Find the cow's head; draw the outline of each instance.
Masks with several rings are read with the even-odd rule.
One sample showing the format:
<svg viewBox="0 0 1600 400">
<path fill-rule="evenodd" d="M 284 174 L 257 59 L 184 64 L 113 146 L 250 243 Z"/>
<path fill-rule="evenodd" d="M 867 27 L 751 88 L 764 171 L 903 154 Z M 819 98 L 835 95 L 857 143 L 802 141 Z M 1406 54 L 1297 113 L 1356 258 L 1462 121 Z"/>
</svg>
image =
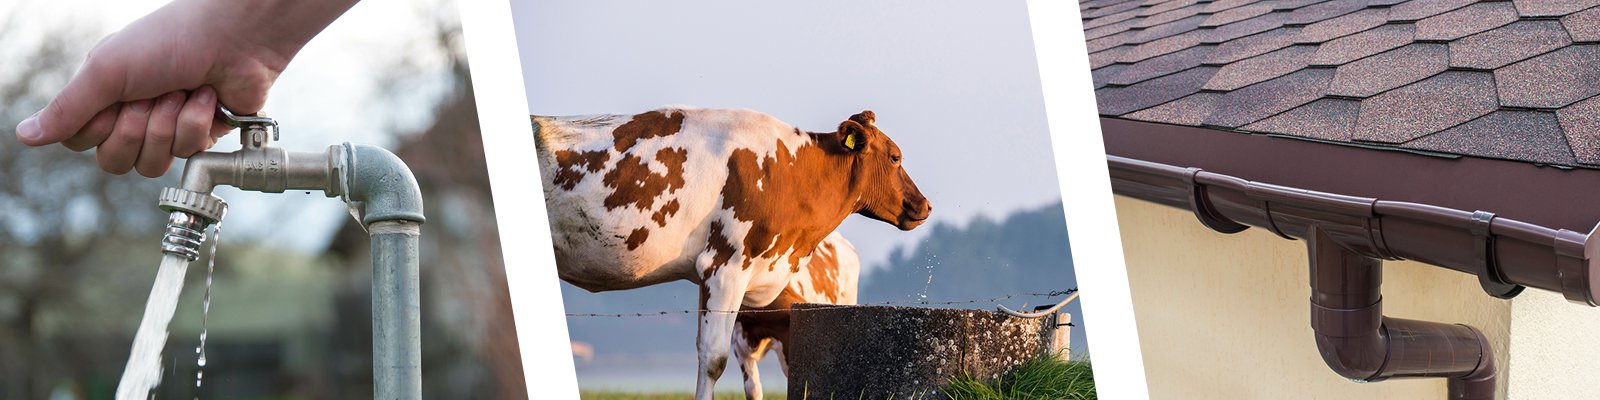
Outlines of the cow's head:
<svg viewBox="0 0 1600 400">
<path fill-rule="evenodd" d="M 875 114 L 869 110 L 852 116 L 840 124 L 836 137 L 841 145 L 855 160 L 852 178 L 860 189 L 860 208 L 857 213 L 875 219 L 893 224 L 903 230 L 910 230 L 922 224 L 930 215 L 932 207 L 902 166 L 903 157 L 900 148 L 880 130 L 875 125 Z"/>
</svg>

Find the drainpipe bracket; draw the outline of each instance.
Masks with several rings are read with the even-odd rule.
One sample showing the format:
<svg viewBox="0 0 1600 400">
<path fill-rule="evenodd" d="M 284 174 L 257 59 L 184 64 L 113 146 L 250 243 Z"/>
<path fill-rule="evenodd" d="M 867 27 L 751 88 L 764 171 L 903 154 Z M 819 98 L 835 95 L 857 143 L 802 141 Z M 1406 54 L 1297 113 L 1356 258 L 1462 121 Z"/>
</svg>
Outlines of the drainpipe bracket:
<svg viewBox="0 0 1600 400">
<path fill-rule="evenodd" d="M 1227 218 L 1220 213 L 1212 202 L 1205 185 L 1197 182 L 1196 177 L 1202 170 L 1198 168 L 1187 168 L 1184 180 L 1191 188 L 1188 198 L 1191 209 L 1198 220 L 1205 226 L 1215 231 L 1227 234 L 1237 233 L 1246 230 L 1249 226 L 1238 223 Z"/>
<path fill-rule="evenodd" d="M 1481 286 L 1488 295 L 1502 299 L 1510 299 L 1520 294 L 1526 287 L 1506 281 L 1499 270 L 1498 258 L 1495 249 L 1495 238 L 1490 231 L 1493 221 L 1497 217 L 1494 213 L 1480 210 L 1472 213 L 1470 230 L 1474 238 L 1474 255 L 1477 266 L 1477 276 Z"/>
</svg>

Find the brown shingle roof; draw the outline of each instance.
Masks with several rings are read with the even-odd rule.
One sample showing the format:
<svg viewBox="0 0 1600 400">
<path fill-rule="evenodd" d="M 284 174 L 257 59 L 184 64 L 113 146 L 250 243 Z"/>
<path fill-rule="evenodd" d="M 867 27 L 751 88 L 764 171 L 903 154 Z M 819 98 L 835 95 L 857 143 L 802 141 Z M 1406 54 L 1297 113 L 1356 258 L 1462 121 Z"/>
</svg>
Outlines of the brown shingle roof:
<svg viewBox="0 0 1600 400">
<path fill-rule="evenodd" d="M 1473 1 L 1455 0 L 1092 0 L 1080 2 L 1086 26 L 1098 105 L 1103 116 L 1249 133 L 1264 133 L 1375 147 L 1515 160 L 1541 164 L 1600 168 L 1600 42 L 1600 0 Z"/>
</svg>

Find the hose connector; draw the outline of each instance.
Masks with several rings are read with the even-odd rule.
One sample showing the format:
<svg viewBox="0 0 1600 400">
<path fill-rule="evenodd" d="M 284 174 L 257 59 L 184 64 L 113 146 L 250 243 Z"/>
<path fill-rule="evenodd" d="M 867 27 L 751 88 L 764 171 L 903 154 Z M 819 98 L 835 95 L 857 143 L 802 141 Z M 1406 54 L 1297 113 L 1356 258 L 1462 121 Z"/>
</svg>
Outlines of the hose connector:
<svg viewBox="0 0 1600 400">
<path fill-rule="evenodd" d="M 227 203 L 215 195 L 174 188 L 163 188 L 157 206 L 170 214 L 161 243 L 162 252 L 184 257 L 191 262 L 197 260 L 204 237 L 204 231 L 209 225 L 219 222 L 226 213 Z"/>
</svg>

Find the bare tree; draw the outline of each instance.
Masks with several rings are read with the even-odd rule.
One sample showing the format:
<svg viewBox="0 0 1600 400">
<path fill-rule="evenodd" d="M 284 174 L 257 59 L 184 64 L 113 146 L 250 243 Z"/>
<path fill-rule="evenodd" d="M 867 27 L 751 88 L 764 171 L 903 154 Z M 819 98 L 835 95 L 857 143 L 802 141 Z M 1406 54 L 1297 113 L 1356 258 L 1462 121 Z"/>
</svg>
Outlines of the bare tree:
<svg viewBox="0 0 1600 400">
<path fill-rule="evenodd" d="M 102 335 L 94 331 L 44 337 L 43 331 L 87 325 L 48 323 L 47 315 L 58 313 L 80 313 L 85 316 L 128 311 L 103 309 L 92 290 L 85 287 L 105 277 L 104 260 L 111 250 L 126 246 L 127 232 L 137 229 L 149 232 L 161 223 L 146 201 L 129 201 L 148 199 L 163 182 L 100 173 L 90 153 L 75 153 L 57 145 L 33 150 L 14 141 L 14 126 L 33 111 L 40 109 L 72 73 L 91 40 L 87 33 L 67 27 L 44 32 L 41 40 L 21 44 L 16 14 L 0 25 L 0 45 L 24 61 L 23 67 L 0 72 L 0 161 L 0 350 L 0 398 L 42 398 L 61 380 L 121 356 L 89 350 L 101 347 L 98 343 L 75 343 L 73 339 Z"/>
</svg>

